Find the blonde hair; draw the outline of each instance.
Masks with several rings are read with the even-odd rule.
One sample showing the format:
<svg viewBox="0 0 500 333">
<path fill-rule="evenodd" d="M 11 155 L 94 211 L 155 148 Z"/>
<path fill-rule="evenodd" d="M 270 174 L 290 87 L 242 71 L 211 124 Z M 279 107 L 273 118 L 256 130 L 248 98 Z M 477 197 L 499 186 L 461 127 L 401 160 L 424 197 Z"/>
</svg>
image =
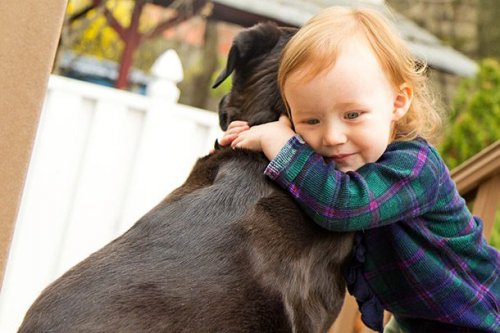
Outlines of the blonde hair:
<svg viewBox="0 0 500 333">
<path fill-rule="evenodd" d="M 333 65 L 344 41 L 352 37 L 364 38 L 376 56 L 381 66 L 396 90 L 405 83 L 413 87 L 413 100 L 405 116 L 395 124 L 393 136 L 394 140 L 411 140 L 419 136 L 431 141 L 435 140 L 441 131 L 442 121 L 439 107 L 427 84 L 426 69 L 426 64 L 417 62 L 401 38 L 394 33 L 381 14 L 371 9 L 336 7 L 331 7 L 321 11 L 307 22 L 287 44 L 282 53 L 280 63 L 278 75 L 278 82 L 281 94 L 287 110 L 290 117 L 289 106 L 284 91 L 286 81 L 290 74 L 300 71 L 306 81 Z"/>
</svg>

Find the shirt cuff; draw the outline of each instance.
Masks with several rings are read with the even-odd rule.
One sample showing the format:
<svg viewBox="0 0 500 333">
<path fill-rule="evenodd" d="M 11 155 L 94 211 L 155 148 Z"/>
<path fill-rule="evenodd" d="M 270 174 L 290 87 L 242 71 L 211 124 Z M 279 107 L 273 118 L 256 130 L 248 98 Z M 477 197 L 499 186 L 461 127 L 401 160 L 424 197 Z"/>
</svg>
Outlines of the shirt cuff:
<svg viewBox="0 0 500 333">
<path fill-rule="evenodd" d="M 304 149 L 304 146 L 306 146 L 305 142 L 300 135 L 297 134 L 290 138 L 274 159 L 269 163 L 264 172 L 264 174 L 271 178 L 271 179 L 276 180 L 286 169 L 293 161 L 298 152 Z"/>
</svg>

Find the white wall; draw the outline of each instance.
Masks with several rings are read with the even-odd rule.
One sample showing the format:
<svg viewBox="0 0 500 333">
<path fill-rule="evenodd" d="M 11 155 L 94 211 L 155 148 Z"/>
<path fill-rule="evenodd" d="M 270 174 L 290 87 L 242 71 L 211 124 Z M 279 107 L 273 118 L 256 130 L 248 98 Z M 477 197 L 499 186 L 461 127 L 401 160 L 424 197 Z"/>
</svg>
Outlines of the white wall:
<svg viewBox="0 0 500 333">
<path fill-rule="evenodd" d="M 220 131 L 215 113 L 177 104 L 178 92 L 174 82 L 182 78 L 182 72 L 179 78 L 161 78 L 150 87 L 151 96 L 147 97 L 57 76 L 51 77 L 41 118 L 11 249 L 2 291 L 0 295 L 0 333 L 15 332 L 28 308 L 44 287 L 74 265 L 125 231 L 140 217 L 185 180 L 196 159 L 208 153 Z"/>
</svg>

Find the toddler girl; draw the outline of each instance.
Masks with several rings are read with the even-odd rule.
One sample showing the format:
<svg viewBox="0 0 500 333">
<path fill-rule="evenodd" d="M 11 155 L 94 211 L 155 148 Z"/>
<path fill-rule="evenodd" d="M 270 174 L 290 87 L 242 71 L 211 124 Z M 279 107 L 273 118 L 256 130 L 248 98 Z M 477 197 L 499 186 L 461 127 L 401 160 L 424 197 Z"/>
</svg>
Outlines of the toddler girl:
<svg viewBox="0 0 500 333">
<path fill-rule="evenodd" d="M 458 193 L 446 167 L 438 153 L 428 142 L 439 130 L 440 118 L 428 92 L 422 65 L 417 64 L 401 39 L 395 35 L 380 14 L 370 10 L 333 7 L 323 11 L 308 21 L 290 41 L 283 52 L 278 77 L 280 90 L 291 122 L 285 116 L 276 122 L 250 127 L 242 121 L 232 123 L 218 143 L 263 152 L 271 162 L 264 173 L 289 192 L 314 221 L 325 229 L 335 231 L 358 231 L 355 259 L 346 277 L 349 288 L 357 299 L 366 324 L 376 330 L 382 331 L 382 307 L 393 314 L 392 330 L 407 332 L 499 332 L 500 257 L 498 252 L 487 244 L 482 236 L 482 221 L 472 216 Z"/>
</svg>

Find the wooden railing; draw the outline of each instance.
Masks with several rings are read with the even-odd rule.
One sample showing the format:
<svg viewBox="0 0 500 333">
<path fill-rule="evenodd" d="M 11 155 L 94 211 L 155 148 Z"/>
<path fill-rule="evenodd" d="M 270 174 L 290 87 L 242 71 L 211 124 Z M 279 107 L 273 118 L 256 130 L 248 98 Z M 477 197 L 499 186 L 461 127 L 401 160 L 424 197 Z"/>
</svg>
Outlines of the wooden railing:
<svg viewBox="0 0 500 333">
<path fill-rule="evenodd" d="M 496 213 L 500 206 L 500 140 L 499 140 L 483 150 L 450 172 L 457 186 L 458 191 L 468 202 L 472 204 L 472 213 L 477 216 L 481 217 L 484 223 L 484 227 L 483 232 L 486 239 L 489 240 L 493 229 Z"/>
</svg>

